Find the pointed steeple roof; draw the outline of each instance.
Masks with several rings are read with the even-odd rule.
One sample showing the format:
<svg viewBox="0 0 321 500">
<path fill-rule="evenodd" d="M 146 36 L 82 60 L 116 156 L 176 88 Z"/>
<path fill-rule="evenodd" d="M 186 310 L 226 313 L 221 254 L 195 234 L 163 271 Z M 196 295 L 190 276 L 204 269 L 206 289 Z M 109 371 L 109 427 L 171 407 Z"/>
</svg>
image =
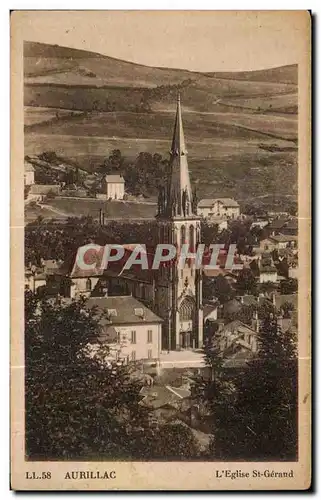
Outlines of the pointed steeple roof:
<svg viewBox="0 0 321 500">
<path fill-rule="evenodd" d="M 191 214 L 192 193 L 187 158 L 187 152 L 184 135 L 181 111 L 180 95 L 178 94 L 176 114 L 172 143 L 170 154 L 170 171 L 167 198 L 167 204 L 169 215 L 174 215 L 183 217 Z"/>
</svg>

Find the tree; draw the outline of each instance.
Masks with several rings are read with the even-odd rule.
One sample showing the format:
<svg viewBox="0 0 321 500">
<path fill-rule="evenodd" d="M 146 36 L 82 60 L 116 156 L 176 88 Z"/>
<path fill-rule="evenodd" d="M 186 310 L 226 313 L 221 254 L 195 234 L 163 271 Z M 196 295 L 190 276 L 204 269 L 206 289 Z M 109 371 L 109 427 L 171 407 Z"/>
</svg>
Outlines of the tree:
<svg viewBox="0 0 321 500">
<path fill-rule="evenodd" d="M 142 398 L 140 394 L 142 383 L 134 375 L 130 366 L 108 361 L 108 346 L 100 343 L 96 338 L 99 333 L 102 316 L 87 308 L 85 299 L 70 301 L 66 304 L 61 304 L 59 300 L 52 301 L 40 298 L 31 292 L 25 292 L 25 368 L 26 450 L 27 457 L 34 460 L 49 459 L 77 459 L 81 460 L 104 459 L 144 459 L 157 458 L 178 459 L 195 457 L 198 453 L 198 447 L 191 430 L 182 424 L 153 424 L 149 410 L 140 404 Z"/>
<path fill-rule="evenodd" d="M 235 292 L 228 282 L 224 276 L 220 275 L 214 278 L 209 278 L 205 276 L 203 282 L 203 293 L 204 299 L 213 300 L 211 299 L 217 298 L 221 304 L 222 304 L 230 300 L 235 296 Z"/>
<path fill-rule="evenodd" d="M 215 336 L 205 347 L 204 359 L 208 370 L 208 375 L 205 374 L 199 377 L 195 385 L 194 394 L 195 400 L 203 406 L 204 413 L 207 414 L 207 422 L 210 427 L 211 433 L 214 437 L 210 445 L 208 452 L 211 458 L 220 459 L 224 459 L 220 451 L 224 449 L 220 442 L 222 439 L 225 444 L 227 437 L 227 432 L 229 432 L 229 422 L 226 418 L 230 418 L 228 408 L 233 408 L 233 404 L 235 396 L 235 386 L 233 381 L 229 380 L 224 371 L 223 363 L 224 359 L 224 354 L 220 347 L 219 340 L 219 336 Z"/>
<path fill-rule="evenodd" d="M 196 458 L 200 453 L 198 444 L 190 428 L 182 422 L 174 422 L 172 423 L 167 423 L 155 429 L 155 433 L 153 437 L 149 442 L 150 450 L 150 457 L 154 459 L 179 460 L 183 460 L 187 458 Z"/>
<path fill-rule="evenodd" d="M 296 293 L 298 290 L 298 280 L 293 278 L 289 278 L 291 279 L 283 280 L 281 283 L 280 287 L 281 291 L 281 294 L 283 294 L 287 295 Z"/>
<path fill-rule="evenodd" d="M 45 161 L 49 163 L 56 163 L 58 159 L 55 151 L 45 151 L 39 155 L 39 159 Z"/>
<path fill-rule="evenodd" d="M 215 451 L 216 455 L 232 460 L 295 460 L 297 456 L 297 431 L 298 381 L 297 348 L 296 338 L 292 332 L 282 332 L 274 318 L 267 318 L 263 323 L 258 336 L 259 348 L 257 355 L 235 380 L 235 392 L 225 408 L 226 413 L 225 420 L 215 429 Z"/>
<path fill-rule="evenodd" d="M 231 322 L 237 320 L 241 321 L 241 322 L 250 326 L 252 326 L 252 322 L 254 317 L 254 314 L 257 309 L 257 305 L 242 305 L 241 309 L 238 311 L 231 313 L 227 313 L 225 318 L 227 322 Z"/>
<path fill-rule="evenodd" d="M 251 294 L 256 295 L 257 293 L 257 282 L 254 274 L 250 269 L 246 268 L 242 269 L 238 276 L 236 283 L 236 289 L 242 294 Z"/>
<path fill-rule="evenodd" d="M 215 224 L 210 224 L 206 221 L 202 219 L 201 224 L 202 243 L 209 247 L 210 244 L 213 244 L 217 242 L 218 230 L 218 226 Z"/>
<path fill-rule="evenodd" d="M 278 286 L 274 283 L 270 281 L 266 281 L 268 282 L 261 283 L 259 286 L 259 289 L 261 293 L 270 293 L 274 291 L 277 287 Z"/>
<path fill-rule="evenodd" d="M 131 457 L 137 453 L 137 442 L 147 420 L 146 411 L 140 405 L 140 385 L 131 378 L 129 368 L 112 364 L 108 366 L 102 360 L 106 354 L 106 346 L 100 345 L 96 356 L 88 357 L 88 346 L 96 338 L 100 328 L 99 319 L 95 312 L 86 309 L 84 300 L 74 301 L 66 305 L 43 300 L 28 292 L 25 299 L 25 377 L 26 399 L 26 452 L 29 458 L 36 459 L 89 458 L 93 456 L 118 457 Z"/>
<path fill-rule="evenodd" d="M 291 302 L 287 301 L 283 303 L 282 307 L 281 307 L 279 312 L 283 315 L 284 318 L 290 318 L 291 316 L 291 314 L 294 310 L 295 309 L 293 304 Z"/>
</svg>

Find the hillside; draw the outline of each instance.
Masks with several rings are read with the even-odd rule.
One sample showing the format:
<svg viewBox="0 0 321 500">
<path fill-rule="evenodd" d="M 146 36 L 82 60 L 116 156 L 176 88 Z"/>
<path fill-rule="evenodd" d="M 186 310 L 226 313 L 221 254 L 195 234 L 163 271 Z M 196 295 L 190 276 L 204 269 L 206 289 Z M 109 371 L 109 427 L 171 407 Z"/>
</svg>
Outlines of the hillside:
<svg viewBox="0 0 321 500">
<path fill-rule="evenodd" d="M 25 153 L 31 155 L 50 150 L 79 164 L 82 169 L 94 171 L 112 149 L 119 148 L 127 157 L 134 157 L 141 151 L 157 152 L 166 157 L 169 149 L 177 92 L 181 93 L 183 116 L 189 153 L 191 174 L 194 181 L 198 183 L 200 196 L 233 195 L 240 199 L 274 193 L 278 196 L 297 194 L 297 65 L 248 72 L 202 73 L 179 69 L 149 67 L 86 51 L 25 41 L 24 48 Z M 280 183 L 280 171 L 285 177 Z"/>
<path fill-rule="evenodd" d="M 284 66 L 272 68 L 262 70 L 238 72 L 234 72 L 206 73 L 210 76 L 221 78 L 242 80 L 251 81 L 266 81 L 280 83 L 287 83 L 297 85 L 298 83 L 298 78 L 297 65 L 288 65 Z"/>
</svg>

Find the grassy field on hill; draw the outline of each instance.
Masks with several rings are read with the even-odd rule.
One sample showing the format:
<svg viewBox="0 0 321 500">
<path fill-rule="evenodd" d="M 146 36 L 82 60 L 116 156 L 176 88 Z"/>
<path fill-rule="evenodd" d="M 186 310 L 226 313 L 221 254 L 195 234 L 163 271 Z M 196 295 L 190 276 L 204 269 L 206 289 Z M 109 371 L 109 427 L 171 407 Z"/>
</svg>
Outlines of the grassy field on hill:
<svg viewBox="0 0 321 500">
<path fill-rule="evenodd" d="M 25 41 L 24 51 L 25 89 L 25 154 L 34 155 L 50 150 L 74 162 L 87 172 L 95 171 L 113 149 L 120 149 L 123 155 L 132 160 L 140 151 L 157 152 L 166 158 L 170 147 L 177 93 L 181 93 L 183 118 L 192 180 L 197 183 L 200 197 L 221 196 L 233 196 L 241 200 L 274 193 L 278 196 L 295 195 L 297 190 L 297 65 L 257 71 L 229 73 L 201 73 L 178 69 L 148 67 L 85 51 Z"/>
<path fill-rule="evenodd" d="M 90 216 L 98 220 L 100 209 L 105 213 L 106 220 L 111 219 L 138 219 L 136 220 L 154 218 L 157 211 L 157 204 L 138 203 L 127 201 L 109 201 L 90 199 L 70 199 L 58 197 L 54 199 L 46 201 L 42 208 L 34 203 L 26 207 L 26 222 L 30 222 L 40 216 L 47 220 L 52 219 L 62 220 L 71 217 Z"/>
</svg>

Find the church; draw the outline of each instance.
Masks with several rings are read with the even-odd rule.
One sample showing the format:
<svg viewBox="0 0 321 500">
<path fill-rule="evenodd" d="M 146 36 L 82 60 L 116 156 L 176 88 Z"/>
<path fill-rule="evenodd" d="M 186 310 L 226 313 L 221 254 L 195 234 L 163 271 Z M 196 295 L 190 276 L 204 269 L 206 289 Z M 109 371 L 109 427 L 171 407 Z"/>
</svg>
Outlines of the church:
<svg viewBox="0 0 321 500">
<path fill-rule="evenodd" d="M 163 348 L 174 350 L 178 348 L 194 348 L 201 347 L 203 342 L 202 280 L 202 269 L 196 269 L 194 259 L 187 260 L 183 269 L 179 269 L 176 265 L 159 269 L 155 285 L 155 305 L 157 314 L 163 318 Z M 191 252 L 195 252 L 197 246 L 200 242 L 201 230 L 200 218 L 197 214 L 197 207 L 196 192 L 192 191 L 188 167 L 187 152 L 184 135 L 182 119 L 180 97 L 178 96 L 176 115 L 170 154 L 169 175 L 167 187 L 161 190 L 158 201 L 159 243 L 169 243 L 175 245 L 178 255 L 184 243 L 188 245 Z"/>
<path fill-rule="evenodd" d="M 133 269 L 126 271 L 116 267 L 105 269 L 98 275 L 74 265 L 70 275 L 72 283 L 70 296 L 84 295 L 90 297 L 104 294 L 109 295 L 131 295 L 142 302 L 163 320 L 162 327 L 161 349 L 168 351 L 182 349 L 193 349 L 202 347 L 203 339 L 202 273 L 202 269 L 196 268 L 194 259 L 186 259 L 184 268 L 179 268 L 175 262 L 170 266 L 163 266 L 156 270 Z M 165 186 L 160 188 L 158 200 L 158 212 L 156 216 L 158 232 L 158 243 L 171 244 L 175 246 L 178 255 L 183 245 L 188 245 L 189 251 L 194 253 L 201 240 L 201 223 L 200 218 L 197 214 L 197 203 L 196 192 L 192 190 L 188 168 L 187 153 L 183 128 L 180 98 L 178 95 L 176 114 L 170 153 L 168 178 Z M 131 245 L 123 245 L 130 252 Z"/>
</svg>

